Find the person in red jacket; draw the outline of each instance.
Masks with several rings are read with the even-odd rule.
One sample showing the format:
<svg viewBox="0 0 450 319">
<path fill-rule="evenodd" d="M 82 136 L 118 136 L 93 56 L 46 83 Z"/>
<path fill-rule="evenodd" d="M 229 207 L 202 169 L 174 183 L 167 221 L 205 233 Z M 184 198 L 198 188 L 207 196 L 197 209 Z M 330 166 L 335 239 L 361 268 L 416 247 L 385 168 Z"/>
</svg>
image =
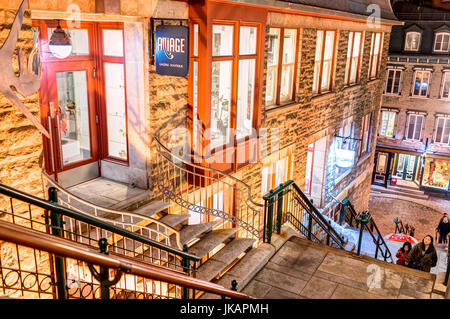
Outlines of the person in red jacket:
<svg viewBox="0 0 450 319">
<path fill-rule="evenodd" d="M 406 257 L 411 250 L 412 247 L 410 242 L 405 242 L 401 248 L 400 248 L 396 254 L 397 259 L 398 258 L 396 263 L 399 265 L 401 265 L 405 266 L 406 264 Z"/>
</svg>

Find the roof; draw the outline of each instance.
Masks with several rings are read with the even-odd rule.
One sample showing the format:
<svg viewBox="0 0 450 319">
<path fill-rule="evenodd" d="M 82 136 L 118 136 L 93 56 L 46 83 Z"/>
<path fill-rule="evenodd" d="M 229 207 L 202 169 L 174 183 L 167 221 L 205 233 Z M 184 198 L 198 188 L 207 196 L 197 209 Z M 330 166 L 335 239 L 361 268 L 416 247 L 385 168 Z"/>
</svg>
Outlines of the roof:
<svg viewBox="0 0 450 319">
<path fill-rule="evenodd" d="M 448 10 L 434 8 L 422 6 L 407 2 L 396 2 L 393 6 L 393 10 L 400 21 L 410 21 L 412 20 L 417 21 L 450 21 L 450 11 Z"/>
<path fill-rule="evenodd" d="M 398 20 L 394 14 L 389 0 L 280 0 L 280 1 L 310 6 L 339 11 L 355 14 L 361 15 L 368 16 L 372 15 L 373 10 L 368 10 L 369 6 L 375 5 L 380 7 L 381 18 L 389 20 Z"/>
</svg>

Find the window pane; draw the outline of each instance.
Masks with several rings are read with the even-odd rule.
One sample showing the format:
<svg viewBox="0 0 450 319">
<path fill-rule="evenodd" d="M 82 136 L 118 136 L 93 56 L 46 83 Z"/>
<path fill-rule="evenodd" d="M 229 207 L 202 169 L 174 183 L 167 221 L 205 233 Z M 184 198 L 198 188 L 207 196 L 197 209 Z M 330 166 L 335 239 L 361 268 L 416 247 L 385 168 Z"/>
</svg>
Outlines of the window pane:
<svg viewBox="0 0 450 319">
<path fill-rule="evenodd" d="M 421 88 L 421 96 L 426 96 L 427 94 L 428 85 L 429 79 L 429 72 L 424 72 L 423 75 L 422 83 Z"/>
<path fill-rule="evenodd" d="M 241 55 L 256 54 L 256 44 L 257 28 L 255 27 L 240 27 L 240 33 L 239 38 L 240 36 L 239 50 L 239 54 Z"/>
<path fill-rule="evenodd" d="M 89 37 L 87 29 L 62 29 L 70 36 L 72 44 L 72 51 L 70 56 L 78 56 L 89 55 Z M 56 28 L 48 28 L 48 39 L 50 39 L 55 29 Z"/>
<path fill-rule="evenodd" d="M 193 145 L 194 151 L 197 151 L 198 140 L 201 133 L 199 135 L 198 130 L 199 130 L 198 121 L 198 62 L 194 60 L 193 65 Z"/>
<path fill-rule="evenodd" d="M 322 58 L 322 52 L 323 40 L 324 32 L 319 30 L 320 31 L 317 31 L 316 43 L 315 62 L 314 71 L 313 88 L 313 92 L 316 93 L 318 92 L 318 88 L 320 76 L 320 66 Z"/>
<path fill-rule="evenodd" d="M 445 72 L 443 76 L 444 79 L 442 97 L 445 98 L 449 98 L 450 94 L 449 95 L 450 89 L 450 72 Z"/>
<path fill-rule="evenodd" d="M 415 115 L 410 115 L 409 120 L 408 133 L 407 138 L 409 139 L 413 139 L 414 135 L 414 129 L 416 117 Z"/>
<path fill-rule="evenodd" d="M 236 135 L 237 139 L 250 135 L 252 131 L 254 95 L 255 69 L 255 59 L 248 59 L 246 60 L 240 60 L 239 63 L 238 95 L 237 108 L 237 118 Z"/>
<path fill-rule="evenodd" d="M 122 30 L 103 30 L 103 40 L 104 50 L 103 54 L 106 56 L 121 57 L 123 57 L 123 34 Z"/>
<path fill-rule="evenodd" d="M 401 71 L 396 71 L 395 74 L 394 87 L 392 93 L 399 93 L 399 88 L 401 73 Z"/>
<path fill-rule="evenodd" d="M 212 148 L 228 142 L 229 136 L 228 130 L 230 126 L 230 111 L 231 87 L 232 61 L 218 61 L 212 63 L 211 94 L 211 146 Z"/>
<path fill-rule="evenodd" d="M 292 100 L 292 97 L 294 78 L 295 52 L 296 52 L 296 37 L 297 33 L 296 30 L 286 29 L 284 33 L 283 54 L 283 63 L 281 79 L 280 100 L 283 102 L 290 100 Z"/>
<path fill-rule="evenodd" d="M 275 28 L 271 28 L 269 32 L 268 47 L 268 63 L 267 61 L 268 68 L 266 82 L 266 105 L 271 105 L 275 103 L 276 99 L 277 78 L 278 68 L 279 42 L 280 33 L 280 29 Z"/>
<path fill-rule="evenodd" d="M 442 139 L 442 135 L 444 124 L 444 120 L 443 118 L 439 118 L 438 120 L 436 132 L 436 141 L 437 143 L 441 143 Z"/>
<path fill-rule="evenodd" d="M 418 50 L 419 46 L 420 37 L 420 33 L 414 32 L 408 32 L 406 36 L 405 46 L 405 50 Z"/>
<path fill-rule="evenodd" d="M 61 143 L 63 162 L 64 165 L 91 157 L 90 144 L 89 110 L 87 90 L 87 80 L 85 71 L 77 71 L 75 72 L 68 72 L 56 73 L 57 92 L 59 112 L 60 116 L 59 127 L 61 135 Z"/>
<path fill-rule="evenodd" d="M 449 143 L 450 129 L 450 119 L 446 119 L 445 124 L 442 140 L 442 143 L 446 143 L 445 144 Z"/>
<path fill-rule="evenodd" d="M 420 94 L 420 90 L 422 78 L 422 72 L 416 72 L 416 76 L 414 88 L 414 95 L 418 95 Z"/>
<path fill-rule="evenodd" d="M 280 94 L 280 100 L 283 102 L 287 101 L 292 100 L 293 89 L 294 71 L 294 65 L 286 65 L 288 66 L 283 66 L 282 71 L 281 81 Z"/>
<path fill-rule="evenodd" d="M 126 117 L 124 68 L 122 64 L 112 63 L 104 63 L 105 71 L 106 106 L 107 120 L 108 148 L 108 154 L 111 156 L 127 160 L 127 150 L 126 121 Z"/>
<path fill-rule="evenodd" d="M 391 112 L 389 114 L 389 118 L 387 130 L 387 136 L 393 137 L 391 136 L 393 136 L 395 120 L 395 113 Z"/>
<path fill-rule="evenodd" d="M 287 64 L 294 63 L 295 61 L 296 36 L 297 32 L 295 31 L 297 30 L 285 29 L 284 33 L 283 50 L 283 64 Z"/>
<path fill-rule="evenodd" d="M 233 26 L 213 25 L 213 56 L 231 56 L 233 51 Z"/>
<path fill-rule="evenodd" d="M 198 56 L 198 44 L 199 30 L 199 26 L 198 24 L 194 24 L 194 41 L 193 54 L 194 56 Z"/>
<path fill-rule="evenodd" d="M 417 116 L 416 123 L 414 139 L 417 140 L 421 139 L 420 138 L 421 129 L 423 117 L 421 116 Z"/>
<path fill-rule="evenodd" d="M 393 70 L 389 70 L 388 72 L 388 76 L 386 89 L 386 93 L 392 93 L 392 88 L 393 82 L 395 71 Z"/>
</svg>

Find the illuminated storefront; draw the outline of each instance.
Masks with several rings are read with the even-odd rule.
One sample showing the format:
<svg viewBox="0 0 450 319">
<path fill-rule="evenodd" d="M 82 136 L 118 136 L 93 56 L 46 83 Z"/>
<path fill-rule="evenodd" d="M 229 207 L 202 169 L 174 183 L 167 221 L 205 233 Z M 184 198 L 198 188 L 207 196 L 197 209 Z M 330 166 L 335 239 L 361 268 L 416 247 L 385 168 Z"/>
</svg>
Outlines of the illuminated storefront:
<svg viewBox="0 0 450 319">
<path fill-rule="evenodd" d="M 431 158 L 426 158 L 422 182 L 422 186 L 434 188 L 442 190 L 449 190 L 449 181 L 450 165 L 450 161 L 447 161 L 439 159 Z"/>
</svg>

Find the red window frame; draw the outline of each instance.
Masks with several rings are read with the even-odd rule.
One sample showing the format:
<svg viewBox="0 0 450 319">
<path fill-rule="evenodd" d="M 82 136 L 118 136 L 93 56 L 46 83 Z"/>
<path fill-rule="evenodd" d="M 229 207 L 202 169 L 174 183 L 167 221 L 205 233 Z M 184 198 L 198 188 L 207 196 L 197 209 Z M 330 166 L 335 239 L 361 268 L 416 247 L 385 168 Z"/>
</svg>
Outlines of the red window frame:
<svg viewBox="0 0 450 319">
<path fill-rule="evenodd" d="M 379 73 L 380 69 L 380 62 L 382 54 L 383 46 L 382 48 L 383 38 L 383 32 L 374 32 L 373 34 L 372 32 L 371 47 L 370 55 L 369 74 L 369 79 L 374 79 L 378 78 Z M 374 54 L 375 50 L 375 46 L 376 36 L 378 34 L 380 34 L 379 41 L 379 51 L 377 55 Z M 373 70 L 374 59 L 376 59 L 375 64 L 375 66 L 376 72 L 374 76 L 372 76 Z"/>
<path fill-rule="evenodd" d="M 333 78 L 335 67 L 336 54 L 337 40 L 337 30 L 329 29 L 318 29 L 317 32 L 321 31 L 323 32 L 322 47 L 321 57 L 320 61 L 319 76 L 317 84 L 317 92 L 313 92 L 313 94 L 319 95 L 323 93 L 326 93 L 332 91 L 334 78 Z M 322 91 L 321 85 L 322 81 L 323 73 L 323 69 L 325 49 L 326 39 L 326 33 L 328 32 L 333 32 L 334 34 L 334 39 L 332 56 L 331 67 L 330 77 L 329 81 L 329 85 L 326 91 Z M 316 36 L 316 44 L 317 42 L 317 34 Z"/>
<path fill-rule="evenodd" d="M 299 46 L 300 38 L 300 28 L 296 27 L 283 27 L 271 26 L 270 29 L 280 29 L 279 37 L 278 60 L 277 65 L 277 69 L 276 90 L 275 103 L 271 104 L 266 104 L 266 106 L 275 108 L 276 106 L 285 105 L 291 103 L 295 101 L 297 79 Z M 284 40 L 284 34 L 286 29 L 289 30 L 296 30 L 296 38 L 294 58 L 294 68 L 292 84 L 292 95 L 290 99 L 286 101 L 281 102 L 281 97 L 280 99 L 281 91 L 282 72 L 283 66 Z"/>
</svg>

